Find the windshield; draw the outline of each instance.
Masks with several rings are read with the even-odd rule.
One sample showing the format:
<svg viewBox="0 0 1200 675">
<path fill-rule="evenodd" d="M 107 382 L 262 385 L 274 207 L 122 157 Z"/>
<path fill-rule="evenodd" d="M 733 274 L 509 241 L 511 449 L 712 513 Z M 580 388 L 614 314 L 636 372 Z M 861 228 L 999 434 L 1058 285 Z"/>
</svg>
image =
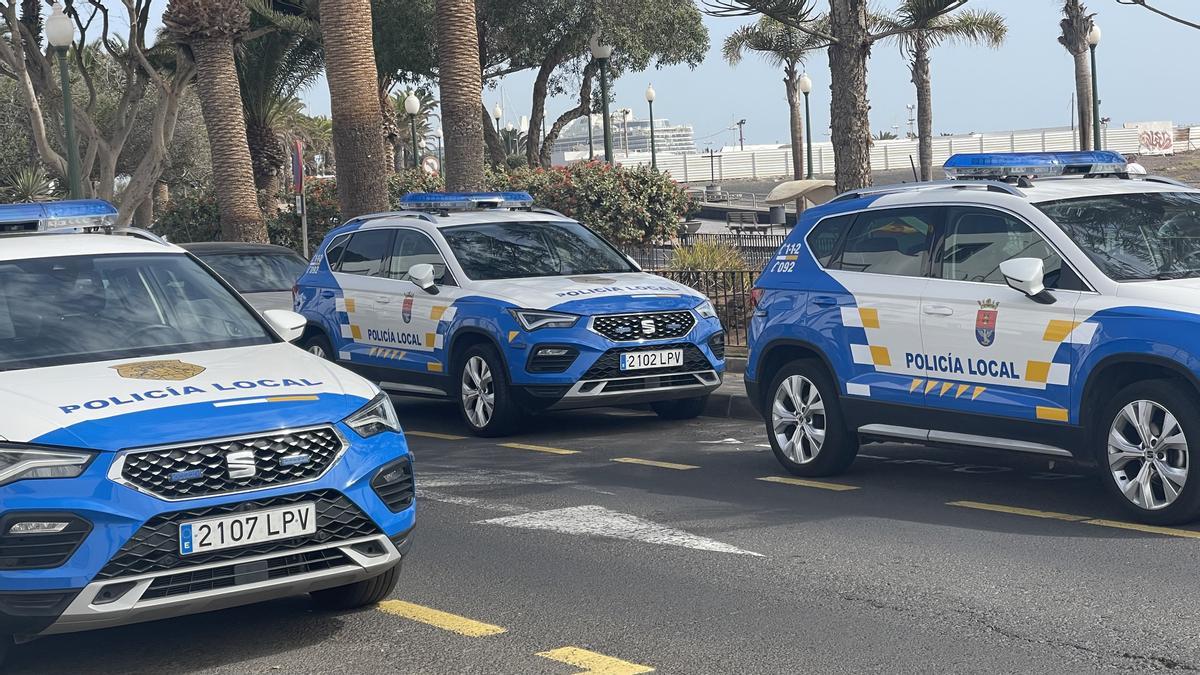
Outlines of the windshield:
<svg viewBox="0 0 1200 675">
<path fill-rule="evenodd" d="M 1062 227 L 1104 273 L 1116 281 L 1181 278 L 1200 275 L 1200 193 L 1178 192 L 1110 195 L 1062 200 L 1036 204 L 1049 218 Z"/>
<path fill-rule="evenodd" d="M 296 253 L 246 253 L 201 255 L 201 259 L 241 293 L 249 293 L 279 291 L 290 291 L 298 278 L 305 270 L 307 262 Z"/>
<path fill-rule="evenodd" d="M 275 339 L 253 314 L 215 278 L 187 256 L 176 254 L 76 256 L 0 262 L 0 371 L 271 343 Z"/>
<path fill-rule="evenodd" d="M 482 280 L 630 272 L 635 270 L 627 259 L 604 240 L 580 224 L 569 222 L 514 222 L 456 226 L 440 230 L 469 279 Z"/>
</svg>

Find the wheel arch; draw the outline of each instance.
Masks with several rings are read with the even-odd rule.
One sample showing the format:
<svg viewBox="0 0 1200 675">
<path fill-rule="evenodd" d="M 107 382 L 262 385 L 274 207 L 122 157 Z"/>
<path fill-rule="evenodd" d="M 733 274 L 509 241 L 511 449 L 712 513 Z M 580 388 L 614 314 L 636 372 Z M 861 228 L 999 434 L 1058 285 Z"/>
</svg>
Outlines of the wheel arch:
<svg viewBox="0 0 1200 675">
<path fill-rule="evenodd" d="M 754 402 L 761 411 L 767 397 L 772 394 L 768 390 L 776 372 L 785 364 L 797 359 L 814 358 L 822 363 L 827 373 L 837 386 L 839 381 L 836 372 L 824 351 L 811 342 L 792 338 L 783 338 L 772 341 L 764 348 L 757 364 L 758 382 L 758 400 Z"/>
<path fill-rule="evenodd" d="M 483 344 L 491 346 L 499 356 L 506 370 L 510 369 L 508 359 L 495 337 L 481 328 L 473 327 L 462 327 L 452 335 L 447 351 L 448 363 L 451 373 L 455 373 L 463 352 L 473 346 Z"/>
<path fill-rule="evenodd" d="M 1090 370 L 1080 398 L 1080 423 L 1085 430 L 1091 428 L 1100 407 L 1120 390 L 1134 383 L 1147 380 L 1164 379 L 1176 381 L 1184 385 L 1195 397 L 1200 397 L 1200 378 L 1183 364 L 1165 357 L 1142 354 L 1118 354 L 1106 357 Z"/>
</svg>

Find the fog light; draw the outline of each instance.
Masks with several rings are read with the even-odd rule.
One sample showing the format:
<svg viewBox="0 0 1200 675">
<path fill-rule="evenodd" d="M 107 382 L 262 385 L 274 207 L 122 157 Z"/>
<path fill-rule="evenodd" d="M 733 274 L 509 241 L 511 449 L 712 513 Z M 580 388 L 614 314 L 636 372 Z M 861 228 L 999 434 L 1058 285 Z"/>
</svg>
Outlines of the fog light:
<svg viewBox="0 0 1200 675">
<path fill-rule="evenodd" d="M 12 524 L 9 528 L 8 533 L 17 535 L 34 534 L 52 534 L 61 532 L 69 526 L 69 522 L 53 521 L 23 521 Z"/>
<path fill-rule="evenodd" d="M 562 357 L 570 354 L 571 350 L 563 348 L 544 347 L 537 350 L 537 356 L 542 357 Z"/>
</svg>

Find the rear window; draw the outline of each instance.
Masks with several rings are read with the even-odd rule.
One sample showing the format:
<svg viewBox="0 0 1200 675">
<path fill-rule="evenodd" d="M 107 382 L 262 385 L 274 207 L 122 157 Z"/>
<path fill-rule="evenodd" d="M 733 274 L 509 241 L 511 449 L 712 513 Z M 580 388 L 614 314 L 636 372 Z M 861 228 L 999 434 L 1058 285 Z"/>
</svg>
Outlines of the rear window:
<svg viewBox="0 0 1200 675">
<path fill-rule="evenodd" d="M 289 291 L 308 265 L 305 260 L 296 253 L 246 253 L 207 255 L 200 258 L 211 267 L 237 290 L 242 293 L 281 291 Z"/>
</svg>

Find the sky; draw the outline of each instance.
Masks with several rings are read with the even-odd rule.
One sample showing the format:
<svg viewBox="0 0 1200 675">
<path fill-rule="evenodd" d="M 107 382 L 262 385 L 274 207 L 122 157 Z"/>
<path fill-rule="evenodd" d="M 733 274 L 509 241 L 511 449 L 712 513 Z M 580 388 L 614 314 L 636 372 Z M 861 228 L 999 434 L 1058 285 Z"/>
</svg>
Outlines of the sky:
<svg viewBox="0 0 1200 675">
<path fill-rule="evenodd" d="M 950 44 L 939 46 L 932 54 L 934 133 L 971 133 L 1069 125 L 1073 73 L 1072 58 L 1058 43 L 1061 0 L 969 0 L 968 8 L 997 10 L 1008 19 L 1009 31 L 1006 43 L 997 50 Z M 734 121 L 745 118 L 746 144 L 787 142 L 788 115 L 780 72 L 752 55 L 733 68 L 721 58 L 720 47 L 726 36 L 752 18 L 704 18 L 711 37 L 708 58 L 694 69 L 679 66 L 628 74 L 614 82 L 615 108 L 630 107 L 638 117 L 646 116 L 645 87 L 652 83 L 656 91 L 655 117 L 693 125 L 698 144 L 733 144 L 737 132 L 728 130 Z M 1200 122 L 1200 88 L 1195 86 L 1195 69 L 1200 56 L 1200 30 L 1185 27 L 1138 7 L 1119 4 L 1116 0 L 1087 0 L 1103 35 L 1097 53 L 1101 115 L 1111 117 L 1116 127 L 1126 122 L 1165 120 L 1181 123 Z M 907 130 L 908 104 L 916 102 L 906 63 L 892 42 L 875 46 L 869 66 L 869 92 L 872 130 Z M 497 87 L 484 90 L 484 100 L 489 109 L 501 101 L 506 123 L 528 114 L 534 74 L 530 71 L 505 78 Z M 806 66 L 815 86 L 811 95 L 813 133 L 817 140 L 827 140 L 829 117 L 829 74 L 825 52 L 819 51 Z M 323 78 L 301 95 L 311 114 L 329 115 L 329 92 Z M 1186 18 L 1200 21 L 1200 0 L 1153 0 L 1152 4 Z M 575 102 L 553 98 L 546 107 L 551 121 Z M 897 4 L 899 0 L 876 0 L 881 9 Z"/>
</svg>

